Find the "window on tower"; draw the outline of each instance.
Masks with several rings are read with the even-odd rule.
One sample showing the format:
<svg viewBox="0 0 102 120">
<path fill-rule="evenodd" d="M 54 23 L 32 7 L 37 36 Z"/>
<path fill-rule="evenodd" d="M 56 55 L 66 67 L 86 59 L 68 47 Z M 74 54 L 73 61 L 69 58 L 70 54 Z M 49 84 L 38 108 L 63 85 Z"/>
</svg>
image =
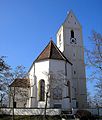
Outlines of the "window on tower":
<svg viewBox="0 0 102 120">
<path fill-rule="evenodd" d="M 59 42 L 61 42 L 61 33 L 59 36 Z"/>
<path fill-rule="evenodd" d="M 59 36 L 59 48 L 61 45 L 61 33 Z"/>
<path fill-rule="evenodd" d="M 53 89 L 53 99 L 56 100 L 61 100 L 62 98 L 62 89 L 58 87 L 57 87 Z"/>
<path fill-rule="evenodd" d="M 75 31 L 71 30 L 71 38 L 74 38 L 74 32 Z"/>
<path fill-rule="evenodd" d="M 74 31 L 72 29 L 70 32 L 70 37 L 71 35 L 70 39 L 70 43 L 72 44 L 74 44 L 72 43 L 77 44 L 76 42 L 76 38 L 74 36 Z"/>
<path fill-rule="evenodd" d="M 76 71 L 74 71 L 74 74 L 76 74 Z"/>
</svg>

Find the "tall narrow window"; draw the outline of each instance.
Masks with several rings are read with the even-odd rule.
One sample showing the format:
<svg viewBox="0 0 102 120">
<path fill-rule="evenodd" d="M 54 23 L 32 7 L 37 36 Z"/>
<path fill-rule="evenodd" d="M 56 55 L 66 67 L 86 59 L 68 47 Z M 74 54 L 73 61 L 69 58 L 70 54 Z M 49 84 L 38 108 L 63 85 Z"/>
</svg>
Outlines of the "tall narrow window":
<svg viewBox="0 0 102 120">
<path fill-rule="evenodd" d="M 74 32 L 75 31 L 71 30 L 71 38 L 74 38 Z"/>
<path fill-rule="evenodd" d="M 59 47 L 61 47 L 61 33 L 59 36 Z"/>
<path fill-rule="evenodd" d="M 61 42 L 61 33 L 59 36 L 59 42 Z"/>
<path fill-rule="evenodd" d="M 16 102 L 14 101 L 13 103 L 13 107 L 16 108 Z"/>
<path fill-rule="evenodd" d="M 39 95 L 39 101 L 44 101 L 45 99 L 45 81 L 43 79 L 39 81 L 39 87 L 38 91 Z"/>
<path fill-rule="evenodd" d="M 53 99 L 56 100 L 61 100 L 62 98 L 62 89 L 58 87 L 57 87 L 53 89 Z"/>
</svg>

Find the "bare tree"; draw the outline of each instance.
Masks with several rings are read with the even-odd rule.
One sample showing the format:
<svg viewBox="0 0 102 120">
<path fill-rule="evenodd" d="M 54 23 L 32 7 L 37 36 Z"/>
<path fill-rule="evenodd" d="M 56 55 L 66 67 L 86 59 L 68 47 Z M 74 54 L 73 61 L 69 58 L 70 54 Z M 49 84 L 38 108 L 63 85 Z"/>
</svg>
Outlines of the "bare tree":
<svg viewBox="0 0 102 120">
<path fill-rule="evenodd" d="M 22 88 L 22 79 L 23 81 L 26 80 L 27 74 L 25 67 L 22 65 L 19 66 L 18 65 L 12 73 L 12 82 L 10 86 L 10 87 L 12 90 L 11 91 L 11 95 L 14 99 L 15 102 L 15 97 L 16 97 L 17 100 L 20 99 L 15 96 L 19 96 L 18 95 L 18 94 L 22 97 L 24 98 L 28 96 L 28 94 L 26 90 L 23 88 L 25 88 L 24 84 Z M 17 85 L 18 84 L 20 85 Z"/>
<path fill-rule="evenodd" d="M 89 108 L 94 107 L 95 107 L 94 101 L 94 97 L 91 95 L 89 91 L 87 91 L 87 100 L 88 106 Z"/>
<path fill-rule="evenodd" d="M 21 99 L 22 101 L 21 102 L 25 100 L 26 101 L 28 97 L 28 87 L 26 90 L 24 86 L 22 88 L 22 80 L 26 80 L 26 75 L 27 77 L 26 72 L 26 70 L 24 66 L 22 65 L 18 66 L 15 68 L 16 69 L 12 71 L 12 82 L 10 86 L 9 85 L 10 89 L 9 94 L 10 94 L 10 98 L 9 103 L 11 107 L 12 104 L 12 114 L 13 112 L 12 116 L 12 120 L 14 120 L 14 109 L 16 106 L 16 101 L 19 101 L 19 103 Z M 20 83 L 19 84 L 19 85 L 16 84 Z"/>
<path fill-rule="evenodd" d="M 22 65 L 18 65 L 20 66 L 17 66 L 13 72 L 13 79 L 20 78 L 25 78 L 27 75 L 26 68 Z"/>
<path fill-rule="evenodd" d="M 91 74 L 89 78 L 89 79 L 94 80 L 96 80 L 96 84 L 95 86 L 97 90 L 97 94 L 94 96 L 98 96 L 96 98 L 100 100 L 98 100 L 100 105 L 102 105 L 101 100 L 102 102 L 102 36 L 101 34 L 94 31 L 93 31 L 91 36 L 90 39 L 90 40 L 92 44 L 91 43 L 91 48 L 86 50 L 87 58 L 87 64 L 90 69 Z"/>
<path fill-rule="evenodd" d="M 53 92 L 55 88 L 56 90 L 58 86 L 58 82 L 61 82 L 61 78 L 60 81 L 58 80 L 56 75 L 52 72 L 48 73 L 47 72 L 43 72 L 43 73 L 46 77 L 48 81 L 46 85 L 45 86 L 45 107 L 44 114 L 44 118 L 46 118 L 46 111 L 48 104 L 47 105 L 49 97 L 50 99 L 53 98 Z M 56 79 L 57 79 L 57 80 L 56 81 Z M 61 87 L 61 84 L 60 85 Z"/>
<path fill-rule="evenodd" d="M 48 80 L 48 82 L 45 87 L 46 88 L 45 93 L 45 107 L 44 114 L 44 118 L 46 118 L 46 112 L 48 100 L 50 97 L 50 100 L 57 99 L 58 100 L 62 100 L 63 98 L 62 94 L 63 90 L 62 88 L 66 86 L 68 87 L 68 91 L 70 86 L 68 85 L 67 84 L 69 80 L 67 78 L 63 72 L 64 71 L 58 71 L 56 74 L 52 72 L 48 73 L 47 72 L 43 72 L 46 76 Z M 63 96 L 66 98 L 67 98 L 67 96 Z"/>
<path fill-rule="evenodd" d="M 8 92 L 8 87 L 9 83 L 11 80 L 11 67 L 7 64 L 6 59 L 6 57 L 4 56 L 0 56 L 0 92 L 1 102 L 0 100 L 1 104 L 1 107 L 3 103 L 6 104 L 3 102 L 6 98 L 6 102 L 7 104 Z"/>
</svg>

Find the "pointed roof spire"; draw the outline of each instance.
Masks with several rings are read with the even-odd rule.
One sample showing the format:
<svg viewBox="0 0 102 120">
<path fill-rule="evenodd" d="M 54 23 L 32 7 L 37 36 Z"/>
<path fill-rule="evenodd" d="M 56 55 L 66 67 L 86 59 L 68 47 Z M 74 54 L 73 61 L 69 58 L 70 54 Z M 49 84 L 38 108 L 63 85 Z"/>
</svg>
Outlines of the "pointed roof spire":
<svg viewBox="0 0 102 120">
<path fill-rule="evenodd" d="M 48 44 L 45 48 L 37 58 L 35 61 L 36 62 L 40 61 L 41 60 L 50 59 L 63 60 L 68 62 L 71 64 L 73 63 L 70 62 L 69 61 L 58 48 L 52 40 L 52 37 L 50 41 Z"/>
<path fill-rule="evenodd" d="M 76 20 L 80 27 L 82 27 L 79 21 L 73 12 L 72 8 L 71 10 L 70 10 L 67 12 L 67 16 L 62 25 L 67 21 L 71 13 L 71 16 L 74 16 L 75 20 Z"/>
</svg>

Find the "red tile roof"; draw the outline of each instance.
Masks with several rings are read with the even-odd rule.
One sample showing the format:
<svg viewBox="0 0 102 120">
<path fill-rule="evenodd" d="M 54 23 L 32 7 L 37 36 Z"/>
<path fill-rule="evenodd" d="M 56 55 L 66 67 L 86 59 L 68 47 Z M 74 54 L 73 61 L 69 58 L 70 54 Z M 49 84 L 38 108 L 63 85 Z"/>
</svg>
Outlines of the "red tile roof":
<svg viewBox="0 0 102 120">
<path fill-rule="evenodd" d="M 64 55 L 55 44 L 52 40 L 51 40 L 45 48 L 37 58 L 35 61 L 36 62 L 40 61 L 41 60 L 50 59 L 63 60 L 69 62 L 71 64 L 72 64 Z"/>
<path fill-rule="evenodd" d="M 18 87 L 25 88 L 30 87 L 30 80 L 25 78 L 20 79 L 22 78 L 18 78 L 14 80 L 9 86 L 10 87 Z"/>
</svg>

